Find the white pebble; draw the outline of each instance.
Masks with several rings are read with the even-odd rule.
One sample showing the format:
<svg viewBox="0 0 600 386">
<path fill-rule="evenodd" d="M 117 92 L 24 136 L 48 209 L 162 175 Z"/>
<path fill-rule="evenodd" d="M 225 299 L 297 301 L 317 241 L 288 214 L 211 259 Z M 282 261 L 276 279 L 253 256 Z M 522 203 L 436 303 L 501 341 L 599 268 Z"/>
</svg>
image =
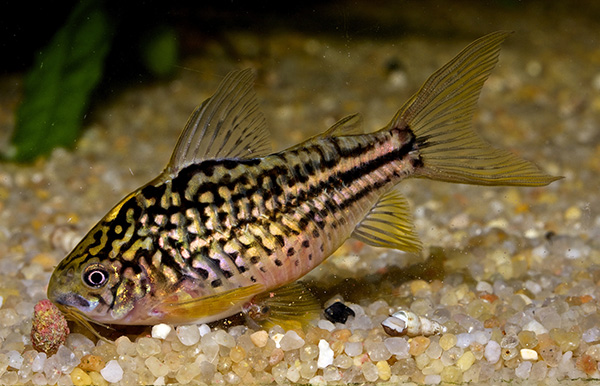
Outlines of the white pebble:
<svg viewBox="0 0 600 386">
<path fill-rule="evenodd" d="M 105 380 L 110 383 L 115 383 L 120 381 L 123 377 L 123 370 L 119 364 L 117 360 L 110 360 L 102 370 L 100 370 L 100 373 Z"/>
<path fill-rule="evenodd" d="M 352 309 L 354 312 L 356 316 L 366 315 L 364 310 L 360 305 L 356 304 L 349 304 L 348 307 Z"/>
<path fill-rule="evenodd" d="M 391 354 L 387 349 L 385 345 L 383 345 L 378 341 L 374 341 L 370 339 L 366 339 L 364 343 L 364 348 L 373 362 L 384 361 L 388 360 L 390 358 Z"/>
<path fill-rule="evenodd" d="M 424 382 L 427 385 L 436 385 L 441 383 L 441 376 L 437 374 L 431 374 L 426 376 L 425 375 Z"/>
<path fill-rule="evenodd" d="M 324 319 L 320 320 L 319 321 L 317 325 L 320 328 L 331 332 L 332 331 L 335 329 L 335 325 L 331 322 L 327 320 L 322 320 Z"/>
<path fill-rule="evenodd" d="M 210 327 L 206 324 L 203 324 L 199 326 L 199 330 L 200 336 L 203 336 L 211 332 L 211 331 Z"/>
<path fill-rule="evenodd" d="M 224 346 L 229 348 L 233 348 L 236 344 L 235 339 L 225 331 L 223 330 L 218 330 L 215 336 L 215 340 L 219 345 Z"/>
<path fill-rule="evenodd" d="M 520 378 L 523 379 L 527 379 L 529 376 L 532 366 L 532 362 L 528 361 L 523 361 L 525 362 L 521 362 L 515 370 L 515 375 Z"/>
<path fill-rule="evenodd" d="M 353 329 L 357 329 L 370 330 L 373 326 L 372 322 L 370 317 L 366 315 L 358 315 L 357 313 L 357 315 L 351 323 L 352 323 L 352 327 Z"/>
<path fill-rule="evenodd" d="M 68 335 L 66 342 L 66 346 L 70 348 L 71 350 L 75 351 L 80 352 L 84 355 L 89 354 L 95 346 L 94 342 L 85 336 L 81 334 L 77 333 L 72 333 Z"/>
<path fill-rule="evenodd" d="M 552 307 L 544 307 L 537 310 L 537 317 L 542 326 L 547 330 L 541 333 L 547 332 L 553 328 L 562 328 L 562 319 L 561 315 L 557 311 L 557 310 Z M 535 330 L 536 334 L 541 334 L 536 331 Z"/>
<path fill-rule="evenodd" d="M 236 340 L 244 334 L 248 329 L 245 325 L 238 325 L 230 328 L 228 330 L 229 335 L 230 335 L 236 339 Z"/>
<path fill-rule="evenodd" d="M 339 369 L 334 366 L 327 366 L 323 371 L 323 375 L 324 379 L 328 382 L 333 382 L 341 380 L 342 376 L 342 375 Z"/>
<path fill-rule="evenodd" d="M 327 384 L 327 383 L 323 376 L 322 375 L 318 375 L 313 377 L 308 381 L 308 384 L 313 385 L 323 386 Z"/>
<path fill-rule="evenodd" d="M 176 333 L 181 343 L 186 346 L 191 346 L 199 342 L 200 338 L 199 328 L 195 325 L 181 325 L 176 328 Z"/>
<path fill-rule="evenodd" d="M 484 351 L 484 355 L 487 361 L 491 363 L 492 364 L 497 363 L 500 358 L 501 353 L 501 349 L 500 344 L 493 340 L 490 340 L 487 344 Z"/>
<path fill-rule="evenodd" d="M 44 363 L 44 367 L 43 371 L 49 384 L 53 384 L 57 382 L 60 376 L 61 372 L 61 364 L 59 363 L 56 354 L 47 359 Z"/>
<path fill-rule="evenodd" d="M 210 333 L 202 337 L 200 346 L 207 358 L 206 360 L 209 362 L 213 362 L 217 358 L 219 351 L 219 346 L 214 339 L 214 334 Z"/>
<path fill-rule="evenodd" d="M 526 286 L 524 287 L 535 295 L 539 294 L 542 290 L 542 288 L 540 284 L 531 280 L 527 280 L 524 285 Z"/>
<path fill-rule="evenodd" d="M 8 359 L 8 366 L 13 368 L 16 369 L 20 369 L 24 361 L 24 359 L 18 351 L 14 350 L 11 350 L 6 353 L 6 355 Z"/>
<path fill-rule="evenodd" d="M 58 360 L 61 366 L 61 372 L 68 374 L 80 363 L 80 359 L 76 356 L 74 352 L 67 347 L 62 344 L 58 349 L 55 355 Z"/>
<path fill-rule="evenodd" d="M 44 386 L 48 385 L 48 380 L 47 382 L 46 378 L 43 373 L 38 373 L 34 374 L 31 380 L 33 384 L 33 385 L 40 386 Z"/>
<path fill-rule="evenodd" d="M 361 354 L 363 350 L 363 343 L 361 342 L 346 342 L 345 345 L 345 352 L 348 356 L 353 357 L 354 357 Z"/>
<path fill-rule="evenodd" d="M 520 354 L 523 360 L 528 361 L 535 361 L 538 359 L 538 355 L 536 351 L 531 349 L 521 349 L 520 352 Z"/>
<path fill-rule="evenodd" d="M 384 340 L 384 344 L 390 353 L 396 356 L 397 359 L 404 359 L 409 357 L 409 345 L 406 339 L 401 337 L 392 337 Z"/>
<path fill-rule="evenodd" d="M 154 356 L 151 356 L 144 361 L 146 366 L 155 377 L 163 377 L 168 374 L 170 370 L 168 366 L 163 362 Z"/>
<path fill-rule="evenodd" d="M 304 346 L 305 342 L 295 331 L 291 330 L 284 335 L 280 342 L 280 346 L 283 351 L 288 351 L 298 349 Z"/>
<path fill-rule="evenodd" d="M 582 339 L 587 343 L 596 342 L 600 340 L 600 329 L 597 327 L 592 327 L 584 332 L 582 335 Z"/>
<path fill-rule="evenodd" d="M 490 294 L 494 293 L 493 292 L 493 288 L 491 284 L 487 282 L 483 281 L 481 281 L 477 283 L 476 287 L 476 291 L 481 292 L 486 292 Z"/>
<path fill-rule="evenodd" d="M 47 359 L 47 354 L 42 352 L 38 353 L 37 353 L 32 362 L 31 369 L 34 372 L 39 372 L 43 371 L 44 364 L 46 359 Z"/>
<path fill-rule="evenodd" d="M 3 298 L 4 297 L 0 296 L 0 309 L 2 307 L 3 303 Z"/>
<path fill-rule="evenodd" d="M 319 350 L 319 354 L 317 362 L 317 366 L 322 369 L 325 368 L 333 363 L 334 353 L 329 344 L 325 339 L 320 339 L 318 346 Z"/>
<path fill-rule="evenodd" d="M 548 332 L 548 331 L 542 324 L 535 320 L 531 320 L 531 321 L 524 325 L 522 329 L 526 331 L 531 331 L 538 335 L 544 334 Z"/>
<path fill-rule="evenodd" d="M 286 378 L 293 383 L 295 383 L 300 379 L 300 375 L 299 368 L 294 366 L 289 367 L 286 374 Z"/>
<path fill-rule="evenodd" d="M 549 255 L 549 251 L 547 247 L 545 245 L 541 245 L 532 249 L 532 254 L 541 258 L 544 258 L 548 256 Z"/>
<path fill-rule="evenodd" d="M 530 377 L 529 375 L 530 380 L 541 380 L 546 377 L 548 370 L 546 363 L 544 361 L 540 361 L 534 363 L 530 372 Z"/>
<path fill-rule="evenodd" d="M 161 323 L 152 327 L 151 335 L 153 338 L 162 339 L 166 339 L 166 338 L 171 331 L 172 327 L 166 324 Z"/>
<path fill-rule="evenodd" d="M 583 255 L 580 249 L 573 248 L 569 248 L 565 253 L 565 257 L 568 259 L 577 259 L 581 257 Z"/>
<path fill-rule="evenodd" d="M 463 348 L 463 349 L 469 347 L 474 340 L 474 335 L 467 333 L 461 333 L 456 335 L 457 341 L 455 345 L 458 347 Z"/>
<path fill-rule="evenodd" d="M 362 363 L 361 371 L 364 377 L 367 382 L 376 382 L 379 377 L 378 369 L 377 369 L 376 365 L 369 361 Z"/>
<path fill-rule="evenodd" d="M 280 333 L 275 333 L 277 334 L 272 334 L 274 335 L 270 338 L 275 342 L 276 346 L 276 348 L 281 348 L 281 347 L 280 343 L 284 336 L 284 334 Z"/>
<path fill-rule="evenodd" d="M 483 345 L 487 344 L 491 337 L 492 332 L 490 328 L 485 330 L 479 330 L 472 333 L 473 337 L 473 342 L 479 343 L 479 344 Z"/>
<path fill-rule="evenodd" d="M 572 351 L 566 351 L 562 356 L 559 362 L 558 371 L 564 374 L 569 372 L 573 370 L 574 366 L 574 361 L 572 361 L 573 354 Z"/>
</svg>

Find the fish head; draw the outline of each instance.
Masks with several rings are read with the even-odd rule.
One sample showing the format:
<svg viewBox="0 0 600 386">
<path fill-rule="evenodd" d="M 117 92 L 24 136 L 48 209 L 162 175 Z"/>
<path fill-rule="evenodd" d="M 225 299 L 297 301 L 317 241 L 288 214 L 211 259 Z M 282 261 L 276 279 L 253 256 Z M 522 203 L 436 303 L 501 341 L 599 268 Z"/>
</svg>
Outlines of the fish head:
<svg viewBox="0 0 600 386">
<path fill-rule="evenodd" d="M 102 258 L 98 256 L 92 256 L 88 253 L 78 254 L 79 248 L 77 248 L 57 266 L 52 275 L 48 287 L 48 298 L 67 314 L 76 314 L 92 322 L 126 324 L 127 316 L 143 298 L 147 294 L 146 276 L 139 267 L 134 264 L 126 267 L 120 259 Z"/>
<path fill-rule="evenodd" d="M 118 275 L 113 264 L 106 260 L 101 260 L 97 256 L 87 260 L 87 256 L 79 256 L 72 253 L 57 266 L 52 275 L 48 287 L 48 298 L 60 308 L 65 313 L 75 313 L 83 315 L 87 320 L 109 322 L 110 308 L 113 298 L 111 287 L 118 283 Z"/>
<path fill-rule="evenodd" d="M 95 322 L 113 324 L 132 324 L 130 320 L 134 312 L 138 312 L 156 280 L 150 277 L 144 259 L 127 259 L 123 257 L 132 250 L 124 250 L 109 241 L 115 226 L 111 220 L 114 216 L 110 213 L 95 226 L 80 242 L 71 253 L 64 258 L 55 269 L 50 279 L 47 294 L 49 299 L 68 315 Z"/>
</svg>

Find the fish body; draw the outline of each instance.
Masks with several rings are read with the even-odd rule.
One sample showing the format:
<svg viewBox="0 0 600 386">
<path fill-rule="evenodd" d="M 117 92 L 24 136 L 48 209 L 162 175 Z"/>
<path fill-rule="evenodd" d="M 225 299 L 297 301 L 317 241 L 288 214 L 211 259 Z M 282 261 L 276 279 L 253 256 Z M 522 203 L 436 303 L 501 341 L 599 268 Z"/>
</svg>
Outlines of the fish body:
<svg viewBox="0 0 600 386">
<path fill-rule="evenodd" d="M 358 114 L 345 118 L 324 133 L 286 150 L 269 155 L 267 131 L 252 88 L 253 74 L 248 70 L 233 72 L 226 77 L 215 94 L 196 109 L 188 121 L 166 169 L 154 180 L 128 195 L 105 216 L 55 269 L 48 288 L 48 298 L 79 320 L 116 324 L 137 324 L 211 322 L 239 312 L 254 299 L 295 281 L 320 264 L 348 238 L 353 237 L 372 245 L 417 252 L 421 247 L 409 213 L 407 202 L 394 188 L 404 178 L 417 177 L 470 184 L 534 186 L 545 185 L 557 179 L 541 172 L 538 168 L 506 151 L 493 148 L 477 137 L 469 125 L 481 87 L 497 61 L 499 46 L 509 33 L 496 32 L 477 40 L 429 78 L 421 90 L 405 104 L 386 127 L 366 135 L 357 131 Z"/>
</svg>

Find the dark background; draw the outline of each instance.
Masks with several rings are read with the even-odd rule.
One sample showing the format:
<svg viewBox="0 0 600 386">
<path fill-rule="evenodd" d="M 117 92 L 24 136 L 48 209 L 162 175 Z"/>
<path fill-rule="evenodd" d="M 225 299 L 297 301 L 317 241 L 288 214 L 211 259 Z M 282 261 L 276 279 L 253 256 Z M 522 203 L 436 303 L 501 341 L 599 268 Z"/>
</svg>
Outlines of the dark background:
<svg viewBox="0 0 600 386">
<path fill-rule="evenodd" d="M 138 59 L 131 47 L 136 45 L 145 32 L 159 24 L 171 25 L 177 32 L 182 56 L 201 53 L 206 40 L 219 39 L 226 31 L 247 30 L 255 34 L 274 34 L 282 30 L 294 30 L 310 33 L 361 38 L 386 39 L 405 34 L 439 35 L 454 38 L 462 34 L 476 36 L 502 28 L 527 29 L 531 22 L 552 29 L 561 29 L 567 41 L 570 27 L 581 23 L 600 24 L 600 2 L 592 0 L 580 1 L 559 1 L 541 0 L 531 1 L 499 0 L 469 1 L 465 0 L 451 1 L 421 0 L 417 1 L 349 0 L 327 1 L 306 0 L 299 2 L 268 1 L 264 2 L 216 1 L 189 2 L 143 1 L 109 1 L 105 4 L 116 26 L 115 33 L 117 38 L 107 64 L 109 69 L 117 67 L 122 75 L 138 71 Z M 39 2 L 14 1 L 3 4 L 0 14 L 0 46 L 3 54 L 0 63 L 0 71 L 4 73 L 25 71 L 32 63 L 34 56 L 63 24 L 77 1 Z"/>
</svg>

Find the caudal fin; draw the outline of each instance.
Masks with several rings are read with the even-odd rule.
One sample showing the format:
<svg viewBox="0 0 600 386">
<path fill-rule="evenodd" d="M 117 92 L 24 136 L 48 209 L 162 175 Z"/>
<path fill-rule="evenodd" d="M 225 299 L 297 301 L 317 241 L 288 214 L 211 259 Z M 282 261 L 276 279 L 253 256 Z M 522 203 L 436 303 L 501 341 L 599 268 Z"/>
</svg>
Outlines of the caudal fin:
<svg viewBox="0 0 600 386">
<path fill-rule="evenodd" d="M 481 185 L 543 186 L 561 178 L 548 175 L 539 170 L 534 164 L 518 157 L 508 151 L 494 148 L 477 136 L 471 125 L 473 115 L 482 86 L 498 60 L 500 45 L 511 32 L 499 31 L 487 35 L 473 42 L 448 63 L 433 74 L 416 94 L 400 109 L 387 128 L 410 128 L 415 135 L 423 164 L 416 176 L 445 181 Z"/>
</svg>

